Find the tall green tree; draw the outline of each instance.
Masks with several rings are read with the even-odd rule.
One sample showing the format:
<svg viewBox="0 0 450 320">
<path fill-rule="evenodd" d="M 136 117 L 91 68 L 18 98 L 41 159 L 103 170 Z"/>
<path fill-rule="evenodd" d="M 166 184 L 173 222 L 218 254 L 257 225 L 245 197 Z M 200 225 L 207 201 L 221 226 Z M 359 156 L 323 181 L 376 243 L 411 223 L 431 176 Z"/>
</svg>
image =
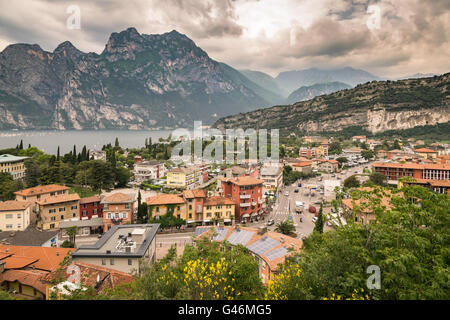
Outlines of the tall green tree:
<svg viewBox="0 0 450 320">
<path fill-rule="evenodd" d="M 322 205 L 321 203 L 317 218 L 315 225 L 314 231 L 316 231 L 320 233 L 323 233 L 324 223 L 323 207 L 323 203 Z"/>
</svg>

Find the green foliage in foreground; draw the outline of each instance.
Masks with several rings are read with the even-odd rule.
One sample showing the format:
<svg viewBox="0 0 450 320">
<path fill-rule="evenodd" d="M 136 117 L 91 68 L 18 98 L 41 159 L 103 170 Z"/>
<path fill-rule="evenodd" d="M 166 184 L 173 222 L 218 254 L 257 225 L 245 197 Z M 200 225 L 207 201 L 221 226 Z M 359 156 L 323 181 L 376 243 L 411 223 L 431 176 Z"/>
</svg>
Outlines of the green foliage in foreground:
<svg viewBox="0 0 450 320">
<path fill-rule="evenodd" d="M 377 216 L 376 222 L 364 225 L 354 223 L 349 220 L 347 225 L 332 231 L 315 232 L 304 240 L 303 251 L 287 260 L 286 264 L 280 267 L 280 271 L 264 288 L 258 275 L 258 265 L 255 259 L 244 247 L 204 240 L 195 246 L 187 246 L 182 256 L 177 258 L 174 247 L 164 259 L 150 267 L 145 267 L 133 283 L 102 294 L 96 294 L 92 288 L 83 293 L 75 293 L 72 299 L 259 299 L 321 299 L 338 297 L 344 299 L 450 299 L 450 231 L 450 198 L 446 195 L 439 195 L 417 186 L 407 186 L 400 190 L 404 194 L 394 193 L 391 203 L 392 210 L 387 212 L 380 201 L 384 189 L 377 187 L 371 192 L 360 193 L 360 197 L 368 200 L 368 205 Z M 367 289 L 367 280 L 371 275 L 366 269 L 373 265 L 380 267 L 381 289 Z"/>
</svg>

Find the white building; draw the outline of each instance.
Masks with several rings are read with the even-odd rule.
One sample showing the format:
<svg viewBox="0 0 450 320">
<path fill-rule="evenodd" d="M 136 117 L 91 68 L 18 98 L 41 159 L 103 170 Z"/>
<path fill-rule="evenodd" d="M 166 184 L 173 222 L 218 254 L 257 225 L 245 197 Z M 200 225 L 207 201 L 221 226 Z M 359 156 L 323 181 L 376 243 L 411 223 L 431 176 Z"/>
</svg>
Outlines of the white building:
<svg viewBox="0 0 450 320">
<path fill-rule="evenodd" d="M 134 164 L 134 169 L 135 181 L 140 183 L 148 180 L 152 180 L 159 179 L 167 175 L 167 171 L 168 171 L 163 162 L 155 161 L 146 161 L 142 162 Z"/>
</svg>

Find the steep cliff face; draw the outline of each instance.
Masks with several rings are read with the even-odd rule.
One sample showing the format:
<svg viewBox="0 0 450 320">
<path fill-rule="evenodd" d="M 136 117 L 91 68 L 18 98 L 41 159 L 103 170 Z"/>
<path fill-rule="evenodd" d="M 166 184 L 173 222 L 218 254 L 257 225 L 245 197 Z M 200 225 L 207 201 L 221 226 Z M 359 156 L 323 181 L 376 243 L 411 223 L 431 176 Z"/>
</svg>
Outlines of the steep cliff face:
<svg viewBox="0 0 450 320">
<path fill-rule="evenodd" d="M 223 118 L 216 122 L 215 126 L 221 129 L 232 128 L 277 128 L 286 132 L 292 132 L 299 131 L 306 132 L 339 131 L 348 127 L 360 126 L 374 133 L 390 130 L 400 130 L 409 129 L 417 126 L 434 125 L 450 121 L 450 73 L 429 78 L 401 80 L 396 82 L 388 81 L 372 82 L 357 86 L 353 89 L 345 90 L 331 94 L 317 97 L 311 100 L 297 103 L 293 105 L 279 106 Z"/>
<path fill-rule="evenodd" d="M 233 72 L 240 74 L 230 67 L 213 60 L 189 38 L 175 31 L 160 35 L 139 34 L 136 29 L 130 28 L 119 33 L 112 33 L 101 55 L 81 52 L 68 42 L 64 42 L 52 52 L 46 52 L 37 45 L 18 44 L 7 47 L 0 55 L 0 116 L 0 129 L 20 128 L 37 129 L 51 128 L 60 129 L 102 129 L 113 128 L 138 129 L 192 126 L 192 120 L 202 120 L 210 123 L 223 116 L 271 105 L 265 98 L 266 90 L 244 77 L 233 76 Z"/>
</svg>

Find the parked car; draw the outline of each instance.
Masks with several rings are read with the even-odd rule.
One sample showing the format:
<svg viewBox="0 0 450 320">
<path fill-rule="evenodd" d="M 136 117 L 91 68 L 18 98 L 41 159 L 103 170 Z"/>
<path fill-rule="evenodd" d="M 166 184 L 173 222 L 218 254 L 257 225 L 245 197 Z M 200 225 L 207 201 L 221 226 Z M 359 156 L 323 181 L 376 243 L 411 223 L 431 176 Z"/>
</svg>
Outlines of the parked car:
<svg viewBox="0 0 450 320">
<path fill-rule="evenodd" d="M 295 189 L 294 192 L 297 193 L 300 191 L 297 189 Z"/>
<path fill-rule="evenodd" d="M 308 209 L 309 212 L 312 213 L 316 213 L 317 211 L 317 209 L 313 206 L 310 205 Z"/>
<path fill-rule="evenodd" d="M 312 220 L 313 223 L 317 223 L 316 222 L 318 218 L 317 217 L 313 217 Z"/>
<path fill-rule="evenodd" d="M 285 196 L 289 196 L 289 192 L 287 190 L 285 193 Z"/>
<path fill-rule="evenodd" d="M 314 204 L 319 205 L 321 204 L 321 201 L 318 200 L 314 202 Z"/>
<path fill-rule="evenodd" d="M 275 225 L 273 224 L 275 223 L 274 219 L 269 219 L 267 222 L 267 226 Z"/>
</svg>

